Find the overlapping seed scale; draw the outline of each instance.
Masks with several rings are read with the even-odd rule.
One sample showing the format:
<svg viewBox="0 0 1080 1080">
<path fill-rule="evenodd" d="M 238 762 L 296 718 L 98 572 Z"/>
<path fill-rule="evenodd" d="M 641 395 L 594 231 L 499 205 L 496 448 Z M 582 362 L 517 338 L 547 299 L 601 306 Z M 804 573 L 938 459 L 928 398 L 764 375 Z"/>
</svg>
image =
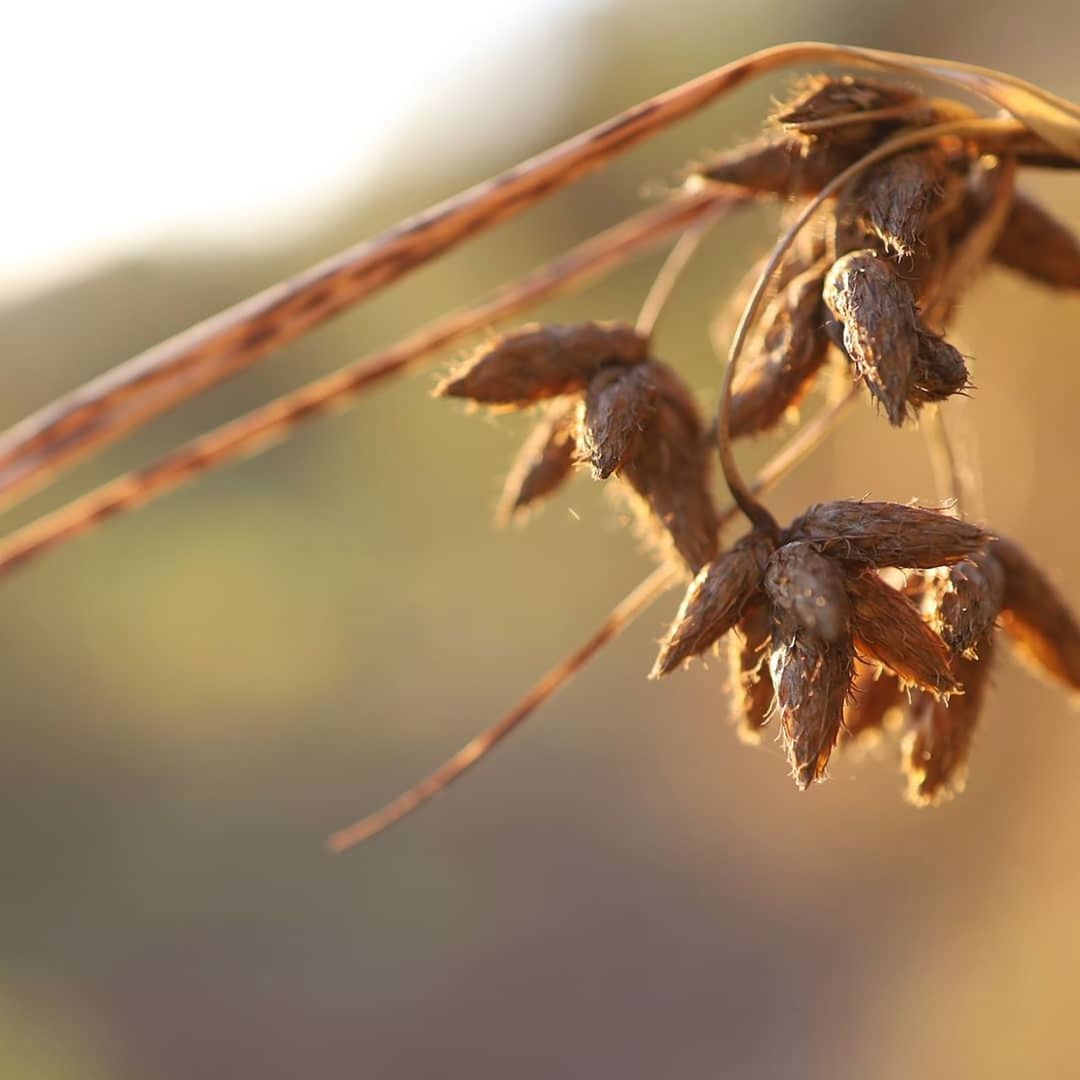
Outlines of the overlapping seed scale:
<svg viewBox="0 0 1080 1080">
<path fill-rule="evenodd" d="M 748 605 L 755 599 L 763 602 L 762 575 L 773 546 L 767 537 L 752 532 L 705 566 L 690 584 L 654 665 L 652 678 L 668 674 L 687 660 L 706 651 L 735 625 Z"/>
<path fill-rule="evenodd" d="M 792 523 L 786 534 L 788 539 L 807 541 L 824 554 L 843 561 L 877 567 L 930 568 L 952 564 L 979 551 L 992 537 L 983 528 L 935 510 L 889 502 L 839 500 L 814 505 Z"/>
<path fill-rule="evenodd" d="M 561 402 L 537 423 L 517 454 L 505 481 L 496 520 L 504 524 L 516 519 L 558 490 L 572 473 L 577 455 L 577 441 L 575 437 L 576 415 L 576 402 Z"/>
<path fill-rule="evenodd" d="M 770 606 L 762 597 L 748 602 L 735 626 L 734 633 L 728 634 L 729 656 L 729 684 L 731 703 L 731 714 L 740 738 L 748 742 L 757 742 L 768 720 L 773 704 L 774 692 L 769 666 L 769 648 L 772 636 L 773 620 Z"/>
<path fill-rule="evenodd" d="M 1051 677 L 1071 691 L 1080 691 L 1080 626 L 1059 591 L 1025 551 L 1012 541 L 998 538 L 990 547 L 990 552 L 1003 568 L 1005 576 L 1004 600 L 999 622 L 1011 639 L 1017 652 L 1039 672 Z"/>
<path fill-rule="evenodd" d="M 1004 602 L 1005 590 L 1005 573 L 1000 563 L 991 552 L 984 552 L 954 564 L 943 578 L 941 590 L 935 605 L 935 623 L 942 638 L 952 651 L 973 657 L 977 643 L 992 631 Z"/>
<path fill-rule="evenodd" d="M 630 325 L 617 322 L 589 322 L 567 326 L 549 325 L 528 326 L 504 336 L 474 353 L 436 387 L 436 396 L 459 397 L 493 407 L 524 408 L 542 400 L 582 391 L 601 365 L 617 362 L 636 363 L 645 359 L 649 342 Z"/>
<path fill-rule="evenodd" d="M 769 560 L 764 579 L 765 589 L 778 612 L 824 640 L 832 642 L 846 639 L 850 632 L 850 605 L 842 569 L 837 563 L 821 554 L 809 543 L 794 542 L 778 547 Z"/>
<path fill-rule="evenodd" d="M 647 362 L 634 365 L 614 364 L 603 367 L 590 380 L 583 400 L 580 427 L 580 448 L 582 458 L 590 463 L 596 478 L 604 479 L 638 456 L 644 435 L 658 408 L 657 365 Z"/>
<path fill-rule="evenodd" d="M 813 782 L 822 780 L 842 725 L 845 701 L 850 688 L 853 671 L 853 656 L 850 641 L 827 642 L 792 620 L 784 620 L 776 625 L 773 638 L 770 667 L 783 741 L 796 785 L 804 790 Z"/>
<path fill-rule="evenodd" d="M 951 693 L 958 689 L 951 668 L 949 650 L 939 636 L 924 622 L 915 606 L 909 598 L 883 581 L 874 570 L 860 570 L 845 579 L 852 610 L 852 625 L 857 651 L 875 659 L 892 671 L 904 685 L 914 685 L 934 695 Z"/>
<path fill-rule="evenodd" d="M 910 710 L 908 729 L 903 743 L 903 766 L 908 779 L 907 798 L 917 805 L 932 805 L 958 793 L 963 789 L 972 740 L 982 713 L 991 678 L 994 646 L 993 636 L 988 635 L 977 644 L 978 659 L 960 658 L 957 662 L 957 674 L 965 692 L 946 701 L 923 695 Z"/>
</svg>

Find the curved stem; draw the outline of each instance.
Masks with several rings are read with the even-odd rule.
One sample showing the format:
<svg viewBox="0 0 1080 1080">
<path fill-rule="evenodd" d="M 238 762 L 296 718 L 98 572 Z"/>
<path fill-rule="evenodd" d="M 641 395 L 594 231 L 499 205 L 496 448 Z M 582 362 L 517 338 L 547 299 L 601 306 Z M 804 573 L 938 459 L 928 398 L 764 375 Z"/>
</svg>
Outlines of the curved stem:
<svg viewBox="0 0 1080 1080">
<path fill-rule="evenodd" d="M 731 343 L 717 417 L 718 451 L 725 479 L 736 503 L 755 527 L 774 532 L 779 528 L 776 519 L 750 492 L 735 462 L 730 431 L 730 414 L 733 382 L 739 359 L 772 277 L 800 231 L 824 203 L 867 168 L 899 152 L 947 136 L 976 137 L 987 132 L 999 133 L 1019 129 L 1019 122 L 996 118 L 963 118 L 900 134 L 878 146 L 838 174 L 807 202 L 792 224 L 779 240 L 765 264 L 743 311 Z"/>
<path fill-rule="evenodd" d="M 671 249 L 656 275 L 642 304 L 635 326 L 637 332 L 648 339 L 652 336 L 659 318 L 672 295 L 679 279 L 697 251 L 708 232 L 726 212 L 723 202 L 717 209 L 707 212 L 685 231 Z"/>
</svg>

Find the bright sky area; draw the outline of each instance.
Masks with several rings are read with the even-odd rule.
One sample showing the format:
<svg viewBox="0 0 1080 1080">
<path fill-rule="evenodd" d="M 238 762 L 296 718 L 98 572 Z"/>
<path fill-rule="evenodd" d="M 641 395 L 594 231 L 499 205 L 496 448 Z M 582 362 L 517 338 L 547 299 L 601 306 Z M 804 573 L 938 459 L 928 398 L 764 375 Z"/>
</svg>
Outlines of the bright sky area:
<svg viewBox="0 0 1080 1080">
<path fill-rule="evenodd" d="M 0 63 L 4 163 L 0 172 L 0 297 L 9 297 L 129 249 L 164 243 L 195 243 L 211 234 L 219 242 L 249 242 L 266 229 L 302 228 L 305 221 L 385 168 L 407 123 L 426 115 L 433 152 L 466 154 L 484 140 L 497 139 L 512 115 L 518 126 L 538 121 L 572 89 L 577 36 L 564 33 L 573 16 L 595 6 L 587 0 L 459 0 L 455 3 L 309 0 L 287 5 L 255 0 L 189 0 L 177 5 L 129 0 L 16 4 L 5 14 Z M 486 123 L 465 107 L 499 89 Z"/>
</svg>

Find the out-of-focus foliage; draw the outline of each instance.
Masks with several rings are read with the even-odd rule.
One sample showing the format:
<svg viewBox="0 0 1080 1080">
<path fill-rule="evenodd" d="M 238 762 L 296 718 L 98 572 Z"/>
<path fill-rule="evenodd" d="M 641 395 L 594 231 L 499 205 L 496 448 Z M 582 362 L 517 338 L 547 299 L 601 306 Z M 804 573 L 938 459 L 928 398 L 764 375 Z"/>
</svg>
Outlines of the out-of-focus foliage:
<svg viewBox="0 0 1080 1080">
<path fill-rule="evenodd" d="M 408 825 L 335 862 L 322 853 L 324 834 L 404 787 L 491 718 L 593 626 L 647 567 L 624 522 L 584 475 L 523 532 L 490 529 L 501 478 L 528 421 L 462 422 L 457 405 L 430 399 L 423 374 L 372 396 L 356 410 L 97 533 L 3 583 L 4 721 L 0 762 L 4 872 L 0 984 L 0 1076 L 49 1077 L 564 1075 L 777 1077 L 1067 1075 L 1077 1043 L 1067 1011 L 1080 945 L 1080 881 L 1072 832 L 1080 800 L 1080 727 L 1056 694 L 1003 663 L 967 794 L 943 810 L 916 812 L 901 801 L 889 749 L 875 768 L 834 759 L 831 782 L 800 796 L 782 776 L 779 747 L 742 748 L 730 734 L 718 665 L 652 685 L 644 677 L 675 597 L 653 611 L 479 772 Z M 628 103 L 764 43 L 809 36 L 972 60 L 1036 79 L 1065 96 L 1080 96 L 1074 49 L 1080 16 L 1065 9 L 1015 25 L 1007 5 L 886 4 L 775 2 L 746 8 L 630 3 L 581 21 L 595 55 L 572 112 L 454 175 L 410 169 L 365 192 L 300 248 L 133 252 L 129 261 L 0 310 L 4 423 L 199 318 Z M 306 378 L 366 352 L 632 211 L 647 180 L 665 179 L 699 151 L 751 133 L 769 103 L 767 85 L 744 92 L 519 221 L 438 264 L 80 471 L 12 517 L 16 520 Z M 994 272 L 972 294 L 958 326 L 978 384 L 973 406 L 992 521 L 1056 569 L 1068 598 L 1080 604 L 1074 549 L 1078 304 Z M 771 500 L 782 520 L 822 497 L 932 498 L 933 485 L 918 434 L 890 430 L 866 408 Z M 705 326 L 770 233 L 763 212 L 726 225 L 708 243 L 660 326 L 658 348 L 711 401 L 720 382 Z M 633 318 L 656 261 L 539 313 L 572 319 Z M 1069 220 L 1080 223 L 1080 190 L 1072 178 L 1039 177 L 1034 185 Z M 739 452 L 764 460 L 768 441 Z"/>
</svg>

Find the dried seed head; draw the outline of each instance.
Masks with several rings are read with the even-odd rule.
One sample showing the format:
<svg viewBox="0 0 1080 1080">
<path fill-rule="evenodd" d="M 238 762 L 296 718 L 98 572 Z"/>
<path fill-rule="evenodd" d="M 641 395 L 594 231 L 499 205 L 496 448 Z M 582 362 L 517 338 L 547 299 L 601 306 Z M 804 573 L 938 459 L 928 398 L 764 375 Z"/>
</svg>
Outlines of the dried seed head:
<svg viewBox="0 0 1080 1080">
<path fill-rule="evenodd" d="M 845 202 L 849 204 L 845 209 L 882 241 L 887 250 L 902 256 L 911 256 L 922 240 L 930 214 L 940 205 L 948 173 L 946 158 L 942 151 L 932 147 L 889 157 L 873 166 L 865 173 Z"/>
<path fill-rule="evenodd" d="M 699 655 L 709 648 L 734 626 L 749 603 L 756 597 L 763 600 L 761 586 L 764 568 L 773 549 L 772 540 L 752 532 L 704 567 L 690 584 L 673 623 L 662 645 L 650 677 L 656 678 L 668 674 L 691 657 Z"/>
<path fill-rule="evenodd" d="M 1069 227 L 1055 218 L 1038 203 L 1026 195 L 1016 193 L 1007 219 L 993 251 L 994 260 L 1043 284 L 1064 289 L 1080 289 L 1080 240 Z"/>
<path fill-rule="evenodd" d="M 823 554 L 843 561 L 877 567 L 930 568 L 952 564 L 981 550 L 991 535 L 979 527 L 935 510 L 886 502 L 839 500 L 815 505 L 793 522 L 787 532 L 788 539 L 808 541 Z"/>
<path fill-rule="evenodd" d="M 918 350 L 914 358 L 910 373 L 907 397 L 908 404 L 916 410 L 924 403 L 944 400 L 952 395 L 964 392 L 969 386 L 969 374 L 963 357 L 958 350 L 941 337 L 920 328 L 918 335 Z"/>
<path fill-rule="evenodd" d="M 803 272 L 787 285 L 768 307 L 762 319 L 763 333 L 759 336 L 756 351 L 745 358 L 735 378 L 732 390 L 730 429 L 733 438 L 766 430 L 777 424 L 787 411 L 799 403 L 827 357 L 829 340 L 823 326 L 822 295 L 823 276 L 819 266 Z"/>
<path fill-rule="evenodd" d="M 1004 602 L 1005 586 L 1005 574 L 998 560 L 987 551 L 955 564 L 940 578 L 940 590 L 934 606 L 934 622 L 942 638 L 952 651 L 974 659 L 977 644 L 991 633 Z"/>
<path fill-rule="evenodd" d="M 792 99 L 780 105 L 771 118 L 776 123 L 807 136 L 819 135 L 835 142 L 861 144 L 877 140 L 884 131 L 904 120 L 903 116 L 891 122 L 867 118 L 865 123 L 856 122 L 833 126 L 839 120 L 858 121 L 859 114 L 901 109 L 906 115 L 923 100 L 916 89 L 899 84 L 885 83 L 862 76 L 847 75 L 839 77 L 816 75 L 800 81 L 796 86 Z"/>
<path fill-rule="evenodd" d="M 595 477 L 605 479 L 638 454 L 644 430 L 657 410 L 657 391 L 654 375 L 655 364 L 647 363 L 632 365 L 616 364 L 604 366 L 590 380 L 582 405 L 580 428 L 580 446 L 582 458 L 591 464 Z"/>
<path fill-rule="evenodd" d="M 924 696 L 912 710 L 909 729 L 903 747 L 904 767 L 908 777 L 907 798 L 917 805 L 934 804 L 962 790 L 966 776 L 966 765 L 974 732 L 982 710 L 992 671 L 993 638 L 989 634 L 977 644 L 979 659 L 960 658 L 957 662 L 957 674 L 964 687 L 964 693 L 947 701 Z"/>
<path fill-rule="evenodd" d="M 999 539 L 988 549 L 1002 567 L 1005 575 L 1004 603 L 1000 618 L 1001 625 L 1009 635 L 1018 653 L 1039 671 L 1054 678 L 1070 690 L 1080 691 L 1080 627 L 1058 590 L 1020 547 L 1011 541 Z"/>
<path fill-rule="evenodd" d="M 522 446 L 507 476 L 500 501 L 497 519 L 502 524 L 508 523 L 556 491 L 571 474 L 576 458 L 576 441 L 574 433 L 576 423 L 575 404 L 561 401 L 534 428 Z"/>
<path fill-rule="evenodd" d="M 878 665 L 856 661 L 856 673 L 851 693 L 845 705 L 841 742 L 868 741 L 870 736 L 879 732 L 889 726 L 892 719 L 900 716 L 907 701 L 905 693 L 895 675 Z"/>
<path fill-rule="evenodd" d="M 772 707 L 774 694 L 768 661 L 773 625 L 772 611 L 764 598 L 750 601 L 728 638 L 729 654 L 729 673 L 733 715 L 739 737 L 747 742 L 759 742 L 761 729 L 766 725 Z"/>
<path fill-rule="evenodd" d="M 817 141 L 808 144 L 798 138 L 784 136 L 764 139 L 718 154 L 697 168 L 693 175 L 708 181 L 735 185 L 759 193 L 791 197 L 814 195 L 858 158 L 858 152 L 848 147 Z"/>
<path fill-rule="evenodd" d="M 644 523 L 653 533 L 665 538 L 694 574 L 717 554 L 718 546 L 718 524 L 710 488 L 711 448 L 705 436 L 698 406 L 684 382 L 666 365 L 650 362 L 649 374 L 656 391 L 656 408 L 642 433 L 633 457 L 623 462 L 619 475 L 640 498 L 638 505 Z"/>
<path fill-rule="evenodd" d="M 770 666 L 783 739 L 796 784 L 803 791 L 813 782 L 823 780 L 828 761 L 842 725 L 845 700 L 851 684 L 853 657 L 850 641 L 828 643 L 790 619 L 777 625 L 773 638 Z"/>
<path fill-rule="evenodd" d="M 826 277 L 823 296 L 826 304 L 841 325 L 843 346 L 852 363 L 857 376 L 863 378 L 874 397 L 882 404 L 891 423 L 899 426 L 907 415 L 909 380 L 919 349 L 918 320 L 914 298 L 910 288 L 890 262 L 871 250 L 860 250 L 837 259 Z"/>
<path fill-rule="evenodd" d="M 567 326 L 529 326 L 509 334 L 484 347 L 459 366 L 435 388 L 436 396 L 460 397 L 491 406 L 523 409 L 541 400 L 581 391 L 602 364 L 613 362 L 636 363 L 645 358 L 649 342 L 626 323 L 592 323 Z"/>
<path fill-rule="evenodd" d="M 827 643 L 849 639 L 849 603 L 842 570 L 838 564 L 820 554 L 809 544 L 796 542 L 782 545 L 771 555 L 764 577 L 765 590 L 782 617 L 799 625 Z"/>
<path fill-rule="evenodd" d="M 847 577 L 847 587 L 852 606 L 853 628 L 856 649 L 878 661 L 892 671 L 904 685 L 914 685 L 935 695 L 955 692 L 958 688 L 951 671 L 949 652 L 944 643 L 922 619 L 910 599 L 884 582 L 874 570 L 864 570 Z"/>
</svg>

